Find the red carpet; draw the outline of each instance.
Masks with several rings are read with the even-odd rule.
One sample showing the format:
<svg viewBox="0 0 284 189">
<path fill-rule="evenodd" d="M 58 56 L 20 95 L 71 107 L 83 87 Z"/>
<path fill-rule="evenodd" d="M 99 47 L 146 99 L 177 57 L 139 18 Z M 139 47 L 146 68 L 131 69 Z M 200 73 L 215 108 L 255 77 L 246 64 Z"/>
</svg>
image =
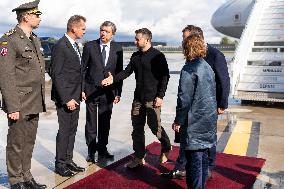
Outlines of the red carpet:
<svg viewBox="0 0 284 189">
<path fill-rule="evenodd" d="M 148 152 L 146 158 L 146 166 L 130 170 L 125 167 L 126 163 L 131 159 L 130 155 L 116 162 L 93 174 L 67 187 L 67 189 L 152 189 L 156 188 L 163 189 L 177 189 L 186 188 L 185 180 L 177 180 L 175 179 L 171 180 L 165 179 L 159 176 L 160 172 L 172 170 L 174 163 L 169 163 L 160 165 L 158 161 L 160 150 L 160 143 L 155 142 L 147 146 Z M 216 167 L 213 173 L 213 179 L 207 182 L 206 189 L 250 189 L 255 181 L 257 176 L 261 170 L 261 168 L 266 160 L 258 158 L 237 156 L 219 153 L 217 154 Z M 178 149 L 180 148 L 174 146 L 170 158 L 171 160 L 175 160 L 178 154 Z"/>
</svg>

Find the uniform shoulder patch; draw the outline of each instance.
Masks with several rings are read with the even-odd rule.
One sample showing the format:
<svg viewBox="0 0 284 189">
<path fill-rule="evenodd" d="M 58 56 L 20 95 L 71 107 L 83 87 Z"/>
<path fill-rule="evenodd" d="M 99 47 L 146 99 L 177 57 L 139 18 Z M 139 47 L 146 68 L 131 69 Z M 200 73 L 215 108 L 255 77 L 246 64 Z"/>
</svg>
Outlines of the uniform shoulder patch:
<svg viewBox="0 0 284 189">
<path fill-rule="evenodd" d="M 12 29 L 10 30 L 3 35 L 9 36 L 16 32 L 16 30 L 14 29 Z"/>
</svg>

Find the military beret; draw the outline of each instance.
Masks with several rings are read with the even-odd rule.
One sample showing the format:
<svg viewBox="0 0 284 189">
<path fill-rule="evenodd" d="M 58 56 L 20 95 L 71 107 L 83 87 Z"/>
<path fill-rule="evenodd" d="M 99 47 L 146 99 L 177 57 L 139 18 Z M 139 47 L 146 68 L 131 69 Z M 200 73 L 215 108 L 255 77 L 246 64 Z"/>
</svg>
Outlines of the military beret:
<svg viewBox="0 0 284 189">
<path fill-rule="evenodd" d="M 12 12 L 16 11 L 17 12 L 25 12 L 31 14 L 36 14 L 41 15 L 42 13 L 40 10 L 39 12 L 38 5 L 40 1 L 41 0 L 36 0 L 31 2 L 25 3 L 21 5 L 16 8 L 13 9 Z"/>
</svg>

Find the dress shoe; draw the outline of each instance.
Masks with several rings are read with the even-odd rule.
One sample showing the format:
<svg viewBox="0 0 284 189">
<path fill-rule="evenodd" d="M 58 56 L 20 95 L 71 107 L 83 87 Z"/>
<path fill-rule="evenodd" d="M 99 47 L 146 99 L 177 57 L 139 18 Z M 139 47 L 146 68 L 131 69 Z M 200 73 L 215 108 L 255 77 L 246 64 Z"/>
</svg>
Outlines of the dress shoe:
<svg viewBox="0 0 284 189">
<path fill-rule="evenodd" d="M 24 183 L 21 182 L 16 184 L 11 185 L 11 189 L 27 189 L 29 188 L 25 187 Z"/>
<path fill-rule="evenodd" d="M 26 188 L 33 189 L 44 189 L 48 187 L 46 185 L 37 183 L 34 179 L 33 177 L 31 180 L 24 183 L 26 187 Z"/>
<path fill-rule="evenodd" d="M 78 166 L 76 163 L 72 162 L 68 164 L 67 163 L 67 168 L 71 170 L 71 171 L 78 172 L 84 172 L 85 170 L 85 168 Z"/>
<path fill-rule="evenodd" d="M 134 159 L 129 162 L 128 161 L 127 167 L 131 169 L 135 168 L 139 166 L 143 166 L 145 164 L 145 160 L 143 157 L 142 159 L 138 158 L 134 158 Z"/>
<path fill-rule="evenodd" d="M 98 154 L 99 158 L 113 159 L 114 157 L 114 155 L 109 153 L 110 152 L 106 151 L 100 152 L 99 150 Z"/>
<path fill-rule="evenodd" d="M 168 159 L 170 151 L 164 153 L 163 154 L 162 152 L 159 158 L 160 163 L 164 163 L 168 161 Z"/>
<path fill-rule="evenodd" d="M 56 173 L 63 177 L 70 177 L 74 175 L 74 174 L 69 168 L 68 169 L 66 165 L 59 165 L 61 166 L 56 166 L 55 170 L 55 174 Z"/>
<path fill-rule="evenodd" d="M 95 164 L 98 163 L 98 158 L 94 155 L 88 155 L 86 159 L 87 162 L 91 162 Z"/>
<path fill-rule="evenodd" d="M 161 176 L 165 178 L 172 179 L 184 179 L 186 176 L 186 171 L 174 170 L 171 171 L 166 173 L 161 173 Z"/>
</svg>

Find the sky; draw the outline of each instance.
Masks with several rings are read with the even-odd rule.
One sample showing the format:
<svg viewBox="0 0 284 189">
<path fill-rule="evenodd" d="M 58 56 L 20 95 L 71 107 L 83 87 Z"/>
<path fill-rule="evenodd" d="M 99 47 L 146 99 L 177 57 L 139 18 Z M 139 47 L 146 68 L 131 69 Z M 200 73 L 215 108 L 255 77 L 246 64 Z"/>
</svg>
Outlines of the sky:
<svg viewBox="0 0 284 189">
<path fill-rule="evenodd" d="M 167 42 L 168 45 L 175 45 L 180 44 L 182 32 L 181 31 L 186 25 L 191 24 L 199 26 L 203 29 L 207 43 L 219 43 L 222 35 L 215 30 L 210 23 L 211 17 L 215 10 L 223 4 L 226 0 L 141 0 L 65 0 L 40 0 L 39 8 L 43 13 L 41 17 L 42 19 L 40 26 L 35 32 L 39 37 L 48 36 L 59 38 L 66 32 L 66 24 L 69 17 L 75 14 L 79 14 L 85 16 L 87 20 L 87 31 L 84 40 L 91 40 L 99 37 L 99 27 L 102 22 L 108 20 L 114 22 L 117 27 L 117 32 L 115 36 L 115 41 L 134 41 L 134 31 L 139 28 L 146 27 L 152 31 L 153 35 L 153 41 Z M 0 33 L 1 35 L 11 29 L 16 25 L 16 14 L 10 10 L 24 3 L 31 0 L 0 0 Z"/>
</svg>

